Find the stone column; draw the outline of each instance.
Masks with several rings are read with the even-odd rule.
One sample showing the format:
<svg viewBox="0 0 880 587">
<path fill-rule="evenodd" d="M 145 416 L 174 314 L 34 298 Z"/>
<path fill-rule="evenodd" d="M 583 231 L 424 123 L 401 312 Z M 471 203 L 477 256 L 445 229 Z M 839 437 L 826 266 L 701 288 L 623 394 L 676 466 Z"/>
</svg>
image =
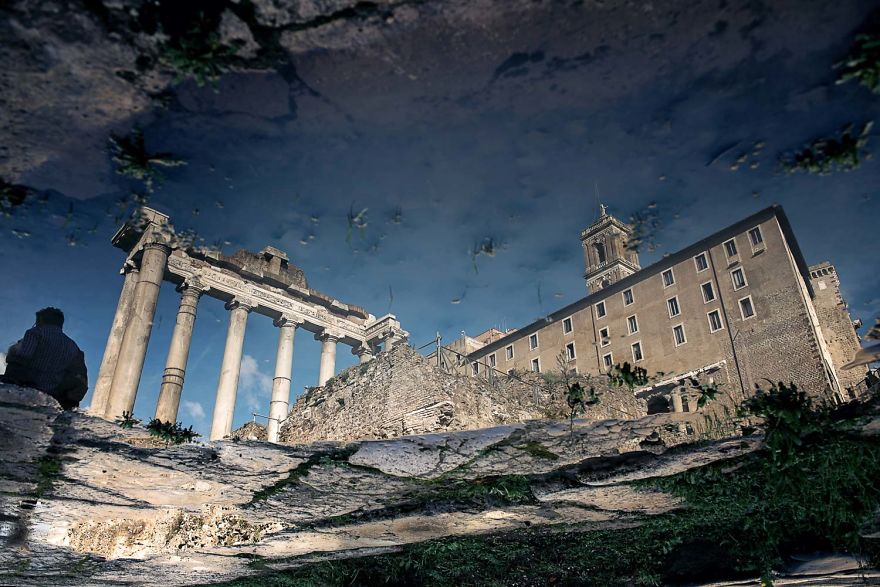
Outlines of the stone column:
<svg viewBox="0 0 880 587">
<path fill-rule="evenodd" d="M 170 248 L 162 243 L 148 243 L 144 247 L 137 284 L 135 288 L 130 317 L 123 336 L 111 385 L 105 415 L 109 420 L 121 416 L 123 412 L 132 412 L 143 368 L 147 347 L 151 332 L 161 284 L 163 279 Z"/>
<path fill-rule="evenodd" d="M 230 318 L 213 414 L 212 426 L 210 434 L 210 440 L 218 440 L 231 433 L 241 362 L 247 319 L 252 306 L 239 300 L 234 300 L 226 304 L 226 308 L 230 311 Z"/>
<path fill-rule="evenodd" d="M 358 357 L 360 365 L 366 363 L 370 361 L 374 358 L 374 351 L 369 345 L 365 343 L 352 348 L 352 353 Z"/>
<path fill-rule="evenodd" d="M 89 412 L 96 416 L 103 417 L 106 409 L 113 377 L 120 349 L 131 311 L 134 298 L 134 292 L 138 279 L 138 269 L 132 265 L 127 263 L 123 270 L 125 274 L 123 285 L 106 345 L 102 361 L 95 384 Z"/>
<path fill-rule="evenodd" d="M 684 411 L 683 408 L 682 398 L 679 391 L 676 390 L 671 392 L 670 397 L 672 406 L 675 413 L 680 413 Z"/>
<path fill-rule="evenodd" d="M 281 421 L 288 416 L 295 331 L 299 323 L 291 318 L 283 317 L 273 322 L 279 329 L 279 336 L 269 415 L 267 430 L 269 442 L 277 443 Z"/>
<path fill-rule="evenodd" d="M 325 332 L 320 334 L 315 335 L 315 339 L 321 341 L 322 345 L 320 359 L 318 386 L 324 386 L 326 382 L 334 376 L 335 372 L 336 345 L 338 340 L 337 336 Z"/>
<path fill-rule="evenodd" d="M 176 422 L 189 352 L 198 301 L 205 289 L 198 281 L 186 281 L 177 288 L 182 293 L 175 326 L 173 332 L 165 367 L 155 414 L 155 418 L 163 422 Z"/>
</svg>

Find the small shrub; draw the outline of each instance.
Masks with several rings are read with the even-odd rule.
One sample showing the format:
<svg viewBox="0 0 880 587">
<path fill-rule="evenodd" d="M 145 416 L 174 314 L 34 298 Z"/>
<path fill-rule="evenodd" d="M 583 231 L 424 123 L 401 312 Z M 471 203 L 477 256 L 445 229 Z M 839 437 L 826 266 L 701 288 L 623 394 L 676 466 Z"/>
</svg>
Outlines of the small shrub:
<svg viewBox="0 0 880 587">
<path fill-rule="evenodd" d="M 116 419 L 117 424 L 124 429 L 132 429 L 136 424 L 140 424 L 141 420 L 134 417 L 131 412 L 123 411 L 121 416 Z"/>
<path fill-rule="evenodd" d="M 647 370 L 641 367 L 634 367 L 625 361 L 622 365 L 618 364 L 611 367 L 607 374 L 610 384 L 615 387 L 620 387 L 625 386 L 631 389 L 642 386 L 647 385 L 649 381 Z"/>
<path fill-rule="evenodd" d="M 128 137 L 123 137 L 111 135 L 109 139 L 111 158 L 117 165 L 116 170 L 117 174 L 142 182 L 147 192 L 151 193 L 156 183 L 161 183 L 164 177 L 157 167 L 174 167 L 186 165 L 186 161 L 177 159 L 170 153 L 163 152 L 150 154 L 146 149 L 143 131 L 136 127 Z"/>
<path fill-rule="evenodd" d="M 828 411 L 825 407 L 814 408 L 812 401 L 805 392 L 798 390 L 794 383 L 787 385 L 780 383 L 770 385 L 770 389 L 765 391 L 756 384 L 756 394 L 742 403 L 741 411 L 764 419 L 765 445 L 772 455 L 774 462 L 781 464 L 789 460 L 794 451 L 802 446 L 807 436 L 828 430 L 832 425 L 828 416 Z"/>
<path fill-rule="evenodd" d="M 188 33 L 166 43 L 160 47 L 159 62 L 176 73 L 176 83 L 188 78 L 193 79 L 200 88 L 210 82 L 216 91 L 219 79 L 230 69 L 243 42 L 239 40 L 233 42 L 231 46 L 222 44 L 220 36 L 213 25 L 202 15 L 192 26 Z"/>
<path fill-rule="evenodd" d="M 853 125 L 846 126 L 837 138 L 821 138 L 814 141 L 801 151 L 783 156 L 780 160 L 780 168 L 785 173 L 790 174 L 800 171 L 811 174 L 822 175 L 827 175 L 835 171 L 850 171 L 858 168 L 861 163 L 861 151 L 866 146 L 873 122 L 867 122 L 858 135 L 854 134 Z"/>
<path fill-rule="evenodd" d="M 192 441 L 196 438 L 201 436 L 192 430 L 192 427 L 183 428 L 182 423 L 178 422 L 163 422 L 157 419 L 152 419 L 146 426 L 151 435 L 159 438 L 169 444 L 179 444 Z"/>
<path fill-rule="evenodd" d="M 30 189 L 25 186 L 13 184 L 6 181 L 0 177 L 0 216 L 10 217 L 14 209 L 22 205 L 25 201 L 30 193 Z"/>
<path fill-rule="evenodd" d="M 855 41 L 846 59 L 835 64 L 833 68 L 842 70 L 836 84 L 842 84 L 855 80 L 875 93 L 880 93 L 880 37 L 876 34 L 862 34 L 855 37 Z"/>
<path fill-rule="evenodd" d="M 578 381 L 567 386 L 566 396 L 566 400 L 569 410 L 569 415 L 570 433 L 573 433 L 573 421 L 578 412 L 586 412 L 587 406 L 595 405 L 599 403 L 599 398 L 594 387 L 590 386 L 589 390 L 585 390 Z"/>
</svg>

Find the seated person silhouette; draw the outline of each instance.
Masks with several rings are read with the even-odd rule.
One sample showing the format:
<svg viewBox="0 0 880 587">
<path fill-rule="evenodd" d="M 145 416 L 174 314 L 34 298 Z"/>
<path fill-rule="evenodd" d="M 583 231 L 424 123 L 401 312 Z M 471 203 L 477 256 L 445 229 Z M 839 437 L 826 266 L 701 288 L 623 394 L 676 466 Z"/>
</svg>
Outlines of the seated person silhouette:
<svg viewBox="0 0 880 587">
<path fill-rule="evenodd" d="M 47 307 L 36 312 L 36 324 L 26 332 L 24 337 L 8 349 L 6 371 L 0 378 L 1 382 L 34 388 L 54 397 L 66 411 L 77 407 L 87 391 L 87 371 L 84 359 L 84 355 L 75 342 L 63 333 L 64 313 L 57 308 Z"/>
</svg>

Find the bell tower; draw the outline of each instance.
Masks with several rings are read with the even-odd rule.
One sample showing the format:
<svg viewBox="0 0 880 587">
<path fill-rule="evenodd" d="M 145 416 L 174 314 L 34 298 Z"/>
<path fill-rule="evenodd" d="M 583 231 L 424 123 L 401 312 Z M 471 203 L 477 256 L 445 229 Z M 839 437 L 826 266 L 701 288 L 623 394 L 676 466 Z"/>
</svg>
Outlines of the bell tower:
<svg viewBox="0 0 880 587">
<path fill-rule="evenodd" d="M 608 214 L 606 206 L 599 204 L 599 218 L 583 231 L 580 238 L 582 243 L 586 270 L 584 275 L 589 293 L 595 293 L 604 287 L 640 270 L 638 254 L 627 249 L 626 245 L 632 233 L 632 227 L 622 222 L 613 216 Z"/>
</svg>

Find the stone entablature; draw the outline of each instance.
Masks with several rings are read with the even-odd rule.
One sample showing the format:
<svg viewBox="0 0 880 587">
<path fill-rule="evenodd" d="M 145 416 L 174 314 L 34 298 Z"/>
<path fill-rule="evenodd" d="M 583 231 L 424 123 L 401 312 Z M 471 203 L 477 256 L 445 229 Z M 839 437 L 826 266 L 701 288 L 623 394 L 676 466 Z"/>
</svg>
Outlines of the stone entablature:
<svg viewBox="0 0 880 587">
<path fill-rule="evenodd" d="M 112 243 L 128 253 L 122 272 L 125 279 L 89 411 L 111 420 L 133 410 L 162 280 L 175 283 L 181 299 L 162 382 L 155 418 L 176 422 L 198 302 L 203 295 L 224 301 L 230 316 L 213 417 L 211 439 L 219 439 L 231 433 L 246 326 L 250 313 L 268 316 L 279 330 L 278 350 L 269 414 L 268 436 L 270 441 L 277 441 L 278 425 L 288 414 L 294 335 L 299 328 L 312 332 L 322 344 L 318 385 L 322 386 L 335 372 L 336 347 L 339 342 L 349 345 L 362 363 L 369 361 L 380 349 L 388 350 L 409 336 L 391 313 L 378 319 L 357 306 L 345 304 L 309 287 L 302 270 L 290 264 L 285 253 L 269 246 L 258 253 L 241 250 L 230 256 L 215 252 L 200 251 L 187 245 L 187 240 L 175 233 L 168 216 L 149 208 L 143 208 L 113 236 Z"/>
</svg>

